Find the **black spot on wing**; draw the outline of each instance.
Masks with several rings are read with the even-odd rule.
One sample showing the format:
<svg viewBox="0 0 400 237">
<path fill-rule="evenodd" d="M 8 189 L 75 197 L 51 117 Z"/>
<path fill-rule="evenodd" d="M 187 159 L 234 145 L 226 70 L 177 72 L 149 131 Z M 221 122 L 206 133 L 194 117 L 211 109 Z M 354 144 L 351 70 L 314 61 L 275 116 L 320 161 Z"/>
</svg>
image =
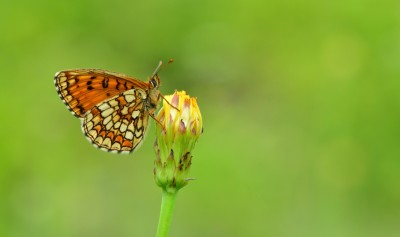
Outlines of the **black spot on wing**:
<svg viewBox="0 0 400 237">
<path fill-rule="evenodd" d="M 82 105 L 78 105 L 77 107 L 82 115 L 83 113 L 84 115 L 84 107 L 83 109 Z"/>
<path fill-rule="evenodd" d="M 103 88 L 107 88 L 108 86 L 108 84 L 109 78 L 104 78 L 102 81 L 102 86 Z"/>
</svg>

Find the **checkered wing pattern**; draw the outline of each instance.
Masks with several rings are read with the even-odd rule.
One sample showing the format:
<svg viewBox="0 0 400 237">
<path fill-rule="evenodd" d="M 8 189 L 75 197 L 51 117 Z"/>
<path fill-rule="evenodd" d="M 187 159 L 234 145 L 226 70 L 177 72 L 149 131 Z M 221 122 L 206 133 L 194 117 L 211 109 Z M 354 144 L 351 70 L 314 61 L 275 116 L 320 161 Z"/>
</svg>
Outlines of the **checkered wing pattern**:
<svg viewBox="0 0 400 237">
<path fill-rule="evenodd" d="M 157 80 L 155 85 L 121 74 L 95 69 L 78 69 L 76 70 L 67 70 L 56 73 L 54 81 L 58 94 L 72 114 L 81 119 L 82 123 L 82 130 L 90 142 L 102 150 L 121 153 L 127 153 L 131 152 L 140 145 L 144 137 L 148 123 L 149 117 L 149 112 L 154 113 L 154 108 L 145 107 L 152 101 L 156 104 L 158 103 L 158 98 L 153 99 L 149 98 L 150 91 L 158 91 Z M 159 79 L 155 74 L 154 78 Z"/>
<path fill-rule="evenodd" d="M 125 75 L 96 69 L 79 69 L 75 70 L 68 70 L 59 72 L 55 74 L 54 82 L 60 98 L 61 98 L 73 115 L 77 117 L 83 117 L 85 113 L 101 102 L 111 98 L 129 89 L 140 88 L 144 89 L 148 87 L 147 83 Z"/>
<path fill-rule="evenodd" d="M 128 153 L 134 150 L 143 140 L 147 127 L 149 116 L 145 109 L 144 101 L 147 95 L 143 89 L 131 89 L 120 94 L 108 100 L 101 102 L 90 110 L 86 112 L 82 121 L 82 127 L 83 131 L 89 140 L 91 142 L 97 147 L 103 150 L 107 151 L 123 153 Z"/>
</svg>

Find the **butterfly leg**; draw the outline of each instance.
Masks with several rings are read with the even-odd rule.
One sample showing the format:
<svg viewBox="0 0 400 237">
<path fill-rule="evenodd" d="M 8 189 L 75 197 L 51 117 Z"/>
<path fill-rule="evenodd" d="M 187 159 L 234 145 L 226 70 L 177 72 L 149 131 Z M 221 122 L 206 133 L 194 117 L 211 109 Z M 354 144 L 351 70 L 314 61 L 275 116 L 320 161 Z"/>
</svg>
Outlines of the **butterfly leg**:
<svg viewBox="0 0 400 237">
<path fill-rule="evenodd" d="M 163 99 L 163 100 L 167 102 L 168 104 L 179 112 L 180 112 L 180 110 L 169 102 L 161 93 L 159 94 Z"/>
<path fill-rule="evenodd" d="M 150 113 L 148 114 L 161 126 L 165 133 L 166 133 L 166 129 L 164 125 L 156 118 L 154 114 L 150 114 Z"/>
</svg>

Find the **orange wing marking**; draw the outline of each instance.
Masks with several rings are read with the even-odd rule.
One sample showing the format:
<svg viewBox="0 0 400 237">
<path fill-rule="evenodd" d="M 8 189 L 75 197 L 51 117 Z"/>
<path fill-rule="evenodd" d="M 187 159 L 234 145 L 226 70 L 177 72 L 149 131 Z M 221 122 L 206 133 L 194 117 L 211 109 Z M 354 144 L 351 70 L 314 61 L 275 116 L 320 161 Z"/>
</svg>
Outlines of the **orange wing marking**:
<svg viewBox="0 0 400 237">
<path fill-rule="evenodd" d="M 82 128 L 89 141 L 102 150 L 114 152 L 125 153 L 132 152 L 135 148 L 139 146 L 143 139 L 148 122 L 148 114 L 145 110 L 145 106 L 143 102 L 146 98 L 146 93 L 140 89 L 133 89 L 122 93 L 110 99 L 100 103 L 86 113 L 82 121 Z"/>
<path fill-rule="evenodd" d="M 74 115 L 78 117 L 83 117 L 86 112 L 101 102 L 113 97 L 125 91 L 136 88 L 148 89 L 147 83 L 122 74 L 113 73 L 101 70 L 89 69 L 81 69 L 77 70 L 70 70 L 58 72 L 55 76 L 54 82 L 60 97 Z"/>
</svg>

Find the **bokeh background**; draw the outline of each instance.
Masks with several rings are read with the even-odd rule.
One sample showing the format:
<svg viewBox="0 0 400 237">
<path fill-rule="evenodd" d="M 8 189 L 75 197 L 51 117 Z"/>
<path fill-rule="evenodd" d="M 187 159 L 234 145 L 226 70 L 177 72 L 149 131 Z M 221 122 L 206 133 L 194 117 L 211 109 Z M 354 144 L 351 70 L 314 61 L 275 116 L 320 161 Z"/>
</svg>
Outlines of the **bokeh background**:
<svg viewBox="0 0 400 237">
<path fill-rule="evenodd" d="M 154 185 L 153 170 L 155 129 L 153 121 L 142 149 L 128 156 L 110 154 L 97 150 L 88 143 L 82 134 L 79 120 L 72 116 L 58 97 L 53 82 L 54 72 L 74 68 L 99 68 L 128 74 L 146 81 L 159 61 L 172 58 L 176 61 L 161 72 L 163 94 L 170 94 L 177 88 L 197 97 L 204 118 L 204 133 L 195 149 L 191 176 L 197 178 L 179 193 L 170 236 L 333 236 L 400 236 L 400 3 L 394 0 L 282 1 L 275 0 L 221 1 L 120 1 L 73 0 L 69 1 L 3 1 L 0 11 L 1 132 L 0 147 L 0 237 L 26 237 L 155 236 L 162 191 Z"/>
</svg>

